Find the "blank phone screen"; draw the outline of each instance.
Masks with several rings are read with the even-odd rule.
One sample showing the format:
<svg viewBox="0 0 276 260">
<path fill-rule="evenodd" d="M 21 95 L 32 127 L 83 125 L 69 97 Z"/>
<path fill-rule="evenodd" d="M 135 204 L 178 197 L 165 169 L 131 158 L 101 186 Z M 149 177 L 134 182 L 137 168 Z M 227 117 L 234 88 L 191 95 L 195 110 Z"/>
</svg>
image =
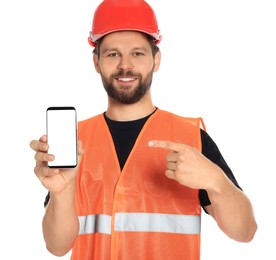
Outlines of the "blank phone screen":
<svg viewBox="0 0 276 260">
<path fill-rule="evenodd" d="M 47 153 L 52 154 L 56 157 L 53 162 L 48 162 L 48 167 L 55 168 L 71 168 L 77 166 L 77 122 L 76 111 L 74 107 L 49 107 L 47 110 L 47 132 L 49 149 Z"/>
</svg>

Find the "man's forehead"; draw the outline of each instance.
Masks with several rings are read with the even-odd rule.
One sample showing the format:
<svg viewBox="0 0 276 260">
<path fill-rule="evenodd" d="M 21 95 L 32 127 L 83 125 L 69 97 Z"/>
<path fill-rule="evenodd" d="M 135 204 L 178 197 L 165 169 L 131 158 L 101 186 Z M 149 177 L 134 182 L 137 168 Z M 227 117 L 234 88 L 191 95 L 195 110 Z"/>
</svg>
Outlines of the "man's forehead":
<svg viewBox="0 0 276 260">
<path fill-rule="evenodd" d="M 101 50 L 101 52 L 105 52 L 107 50 L 127 51 L 140 50 L 147 51 L 151 51 L 151 47 L 148 39 L 146 35 L 142 33 L 138 32 L 126 31 L 120 31 L 122 32 L 117 32 L 111 33 L 105 36 L 102 41 L 100 46 Z"/>
<path fill-rule="evenodd" d="M 122 43 L 126 41 L 135 41 L 148 42 L 148 39 L 145 33 L 140 32 L 136 31 L 127 31 L 123 30 L 125 31 L 118 31 L 110 33 L 103 37 L 102 43 Z"/>
</svg>

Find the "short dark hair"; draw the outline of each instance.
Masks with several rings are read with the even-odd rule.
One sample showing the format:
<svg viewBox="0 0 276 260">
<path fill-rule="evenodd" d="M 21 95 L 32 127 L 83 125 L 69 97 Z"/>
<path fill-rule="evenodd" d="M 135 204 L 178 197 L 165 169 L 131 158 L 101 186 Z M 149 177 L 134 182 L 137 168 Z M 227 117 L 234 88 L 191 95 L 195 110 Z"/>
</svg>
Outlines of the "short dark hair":
<svg viewBox="0 0 276 260">
<path fill-rule="evenodd" d="M 159 47 L 155 44 L 154 39 L 153 37 L 147 34 L 145 34 L 148 40 L 152 50 L 153 57 L 155 57 L 156 53 L 159 51 Z M 93 53 L 97 55 L 99 59 L 100 49 L 100 47 L 103 40 L 105 36 L 103 36 L 103 37 L 98 40 L 97 39 L 96 46 L 93 51 Z"/>
</svg>

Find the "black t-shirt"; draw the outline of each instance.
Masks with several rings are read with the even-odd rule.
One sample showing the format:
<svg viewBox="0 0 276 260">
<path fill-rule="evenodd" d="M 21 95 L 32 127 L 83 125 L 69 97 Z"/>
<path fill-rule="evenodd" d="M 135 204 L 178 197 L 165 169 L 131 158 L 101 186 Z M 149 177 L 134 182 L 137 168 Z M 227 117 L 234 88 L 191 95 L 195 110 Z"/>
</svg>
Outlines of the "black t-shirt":
<svg viewBox="0 0 276 260">
<path fill-rule="evenodd" d="M 104 115 L 105 119 L 111 133 L 116 150 L 119 162 L 121 169 L 123 169 L 124 165 L 133 146 L 143 126 L 147 120 L 151 115 L 140 119 L 126 122 L 122 121 L 114 121 L 106 117 L 105 113 Z M 241 189 L 236 180 L 231 170 L 224 159 L 219 150 L 217 146 L 210 136 L 205 131 L 201 129 L 202 154 L 220 167 L 228 177 L 237 187 Z M 199 190 L 199 197 L 201 206 L 204 207 L 211 204 L 207 192 L 204 190 Z M 49 192 L 45 199 L 44 206 L 46 206 L 49 200 Z"/>
</svg>

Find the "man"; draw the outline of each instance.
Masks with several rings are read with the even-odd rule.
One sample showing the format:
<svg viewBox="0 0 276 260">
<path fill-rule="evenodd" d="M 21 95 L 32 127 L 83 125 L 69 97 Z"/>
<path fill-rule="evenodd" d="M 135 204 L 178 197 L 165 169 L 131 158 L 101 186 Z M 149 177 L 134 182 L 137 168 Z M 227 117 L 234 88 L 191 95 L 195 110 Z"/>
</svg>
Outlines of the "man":
<svg viewBox="0 0 276 260">
<path fill-rule="evenodd" d="M 43 232 L 47 248 L 53 255 L 62 256 L 72 249 L 72 259 L 178 259 L 195 260 L 200 259 L 200 223 L 201 207 L 214 218 L 222 231 L 232 239 L 243 242 L 252 241 L 257 228 L 251 203 L 238 185 L 234 177 L 215 144 L 207 133 L 201 128 L 202 120 L 195 118 L 184 118 L 162 110 L 153 105 L 150 90 L 153 73 L 159 70 L 161 54 L 157 46 L 161 39 L 155 15 L 150 6 L 144 0 L 105 0 L 99 6 L 94 14 L 93 27 L 88 42 L 95 48 L 93 58 L 96 71 L 100 74 L 105 89 L 108 95 L 108 106 L 106 112 L 79 123 L 78 167 L 73 169 L 47 169 L 47 162 L 54 160 L 54 155 L 48 154 L 47 136 L 43 136 L 38 140 L 33 140 L 30 145 L 35 152 L 36 166 L 34 171 L 48 191 L 46 211 L 43 220 Z"/>
</svg>

